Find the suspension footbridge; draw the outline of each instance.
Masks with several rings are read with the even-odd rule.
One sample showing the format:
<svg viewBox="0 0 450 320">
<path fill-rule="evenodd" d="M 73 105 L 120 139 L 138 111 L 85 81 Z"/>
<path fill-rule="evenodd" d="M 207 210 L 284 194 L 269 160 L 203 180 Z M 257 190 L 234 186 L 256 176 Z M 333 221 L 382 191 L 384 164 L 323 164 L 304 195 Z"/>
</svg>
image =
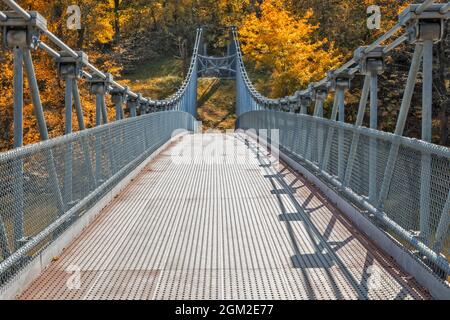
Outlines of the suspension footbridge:
<svg viewBox="0 0 450 320">
<path fill-rule="evenodd" d="M 191 64 L 185 81 L 175 94 L 164 100 L 152 100 L 123 86 L 90 63 L 87 54 L 72 49 L 47 29 L 45 19 L 37 12 L 27 11 L 11 0 L 3 0 L 12 10 L 0 12 L 0 24 L 5 45 L 14 55 L 14 149 L 0 154 L 0 297 L 7 299 L 423 299 L 449 299 L 450 149 L 431 143 L 433 48 L 443 37 L 444 22 L 450 18 L 450 4 L 430 1 L 408 6 L 399 16 L 399 22 L 373 43 L 356 49 L 353 59 L 328 73 L 327 77 L 290 96 L 279 99 L 267 99 L 254 88 L 245 69 L 237 28 L 231 28 L 227 53 L 222 57 L 211 57 L 204 50 L 202 28 L 197 30 Z M 235 132 L 202 134 L 196 118 L 197 77 L 211 76 L 236 78 L 236 111 L 238 118 Z M 377 126 L 378 79 L 386 64 L 389 53 L 401 45 L 415 48 L 394 133 L 382 132 Z M 44 50 L 57 61 L 58 74 L 65 83 L 65 136 L 49 139 L 32 56 L 32 50 Z M 402 136 L 419 72 L 422 72 L 422 139 L 413 139 Z M 24 75 L 27 79 L 42 142 L 23 147 L 23 89 Z M 81 78 L 86 79 L 96 103 L 96 128 L 85 129 L 78 85 Z M 364 78 L 356 123 L 345 123 L 345 96 L 355 76 Z M 108 123 L 106 99 L 109 95 L 116 108 L 116 121 Z M 331 118 L 324 118 L 324 104 L 329 95 L 334 95 Z M 77 116 L 80 131 L 73 133 L 72 112 Z M 367 108 L 370 112 L 370 128 L 362 126 Z"/>
</svg>

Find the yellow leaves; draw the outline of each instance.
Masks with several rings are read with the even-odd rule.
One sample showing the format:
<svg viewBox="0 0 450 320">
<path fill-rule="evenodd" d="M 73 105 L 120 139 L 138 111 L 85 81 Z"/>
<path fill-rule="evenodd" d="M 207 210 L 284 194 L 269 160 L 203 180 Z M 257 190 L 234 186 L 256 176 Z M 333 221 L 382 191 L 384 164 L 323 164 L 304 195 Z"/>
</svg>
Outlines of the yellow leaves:
<svg viewBox="0 0 450 320">
<path fill-rule="evenodd" d="M 305 20 L 307 20 L 313 17 L 314 13 L 312 9 L 308 9 L 305 14 L 303 18 Z"/>
<path fill-rule="evenodd" d="M 252 14 L 246 18 L 240 30 L 240 36 L 245 57 L 254 62 L 256 70 L 269 71 L 269 81 L 265 83 L 267 90 L 273 98 L 289 94 L 313 81 L 318 80 L 327 74 L 325 73 L 338 63 L 342 57 L 327 39 L 314 40 L 314 33 L 318 26 L 308 23 L 313 14 L 312 10 L 308 10 L 302 18 L 296 19 L 284 6 L 284 2 L 280 0 L 267 0 L 261 6 L 260 15 Z"/>
<path fill-rule="evenodd" d="M 220 12 L 219 17 L 221 21 L 222 25 L 229 26 L 238 24 L 242 19 L 244 10 L 242 9 L 247 7 L 252 2 L 249 0 L 219 0 L 217 1 L 219 12 Z"/>
<path fill-rule="evenodd" d="M 121 71 L 120 67 L 112 61 L 108 53 L 99 51 L 99 44 L 108 44 L 112 39 L 114 34 L 113 23 L 114 14 L 113 9 L 115 3 L 111 0 L 80 0 L 76 1 L 68 0 L 53 1 L 45 0 L 22 0 L 21 5 L 26 9 L 38 11 L 47 19 L 49 29 L 75 50 L 82 49 L 87 52 L 91 61 L 102 70 L 107 70 L 117 76 Z M 58 78 L 56 71 L 56 65 L 54 60 L 41 50 L 33 50 L 32 54 L 46 121 L 50 137 L 61 136 L 64 132 L 64 82 Z M 0 53 L 0 104 L 0 149 L 11 148 L 12 143 L 13 103 L 12 81 L 13 77 L 11 51 L 5 50 Z M 35 115 L 32 106 L 27 79 L 25 75 L 24 92 L 24 144 L 39 142 L 40 138 Z M 88 86 L 83 80 L 79 85 L 86 126 L 91 128 L 95 123 L 95 98 L 89 93 Z M 78 4 L 81 9 L 83 31 L 67 30 L 65 20 L 67 18 L 66 9 L 71 4 Z M 76 118 L 74 120 L 74 130 L 78 129 Z M 114 118 L 114 112 L 111 108 L 109 115 Z M 44 41 L 51 45 L 50 41 L 43 36 Z M 131 11 L 127 13 L 131 16 Z"/>
<path fill-rule="evenodd" d="M 108 43 L 113 39 L 114 33 L 113 24 L 112 26 L 113 19 L 112 4 L 99 2 L 94 5 L 91 5 L 90 12 L 85 12 L 84 17 L 84 23 L 86 28 L 91 34 L 95 40 L 102 44 Z"/>
<path fill-rule="evenodd" d="M 404 3 L 403 5 L 399 5 L 399 7 L 397 9 L 397 13 L 399 14 L 403 11 L 408 7 L 409 7 L 410 3 Z"/>
</svg>

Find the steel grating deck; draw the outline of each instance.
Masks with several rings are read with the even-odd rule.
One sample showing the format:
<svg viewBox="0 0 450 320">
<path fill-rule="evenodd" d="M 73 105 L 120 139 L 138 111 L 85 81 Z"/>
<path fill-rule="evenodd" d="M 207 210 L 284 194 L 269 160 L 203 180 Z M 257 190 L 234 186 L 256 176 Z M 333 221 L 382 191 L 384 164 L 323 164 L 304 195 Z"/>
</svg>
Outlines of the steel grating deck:
<svg viewBox="0 0 450 320">
<path fill-rule="evenodd" d="M 353 227 L 351 223 L 311 185 L 302 177 L 282 164 L 278 167 L 272 164 L 268 155 L 258 150 L 257 146 L 237 135 L 208 134 L 186 136 L 159 155 L 140 174 L 48 268 L 20 295 L 20 299 L 275 299 L 429 299 L 429 295 L 390 258 L 383 253 Z M 200 149 L 194 150 L 194 163 L 173 163 L 170 153 L 176 149 L 185 154 L 192 151 L 191 141 Z M 67 285 L 73 265 L 81 270 L 81 288 L 69 290 Z M 227 148 L 221 148 L 225 139 Z"/>
</svg>

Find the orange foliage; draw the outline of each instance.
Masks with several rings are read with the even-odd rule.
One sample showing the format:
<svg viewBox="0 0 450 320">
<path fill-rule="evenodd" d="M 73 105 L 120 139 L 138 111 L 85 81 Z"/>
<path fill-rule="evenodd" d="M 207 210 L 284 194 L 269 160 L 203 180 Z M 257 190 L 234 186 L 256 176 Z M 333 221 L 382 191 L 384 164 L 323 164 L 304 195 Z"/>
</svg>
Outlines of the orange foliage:
<svg viewBox="0 0 450 320">
<path fill-rule="evenodd" d="M 100 68 L 118 75 L 120 71 L 116 64 L 109 59 L 108 55 L 98 50 L 100 45 L 106 43 L 112 39 L 113 31 L 110 21 L 110 1 L 101 1 L 87 0 L 79 1 L 83 16 L 83 32 L 68 30 L 65 24 L 67 16 L 64 11 L 73 1 L 63 0 L 49 4 L 48 0 L 25 0 L 20 3 L 25 9 L 39 11 L 48 21 L 48 28 L 74 49 L 78 51 L 77 44 L 81 44 L 82 48 L 87 52 L 91 61 Z M 50 137 L 61 136 L 64 132 L 64 81 L 58 78 L 55 61 L 41 50 L 32 51 L 36 75 L 40 91 L 40 96 Z M 13 70 L 12 55 L 10 51 L 3 49 L 0 53 L 0 64 L 2 71 L 0 78 L 0 150 L 11 149 L 13 141 Z M 39 142 L 40 136 L 30 97 L 26 75 L 24 75 L 24 145 Z M 90 95 L 86 81 L 79 81 L 79 87 L 86 126 L 92 128 L 95 124 L 95 97 Z M 114 108 L 108 103 L 108 113 L 111 120 L 115 117 Z M 78 130 L 78 125 L 73 111 L 74 132 Z M 52 43 L 43 38 L 46 43 Z M 59 16 L 54 12 L 60 12 Z"/>
<path fill-rule="evenodd" d="M 337 64 L 342 58 L 334 48 L 334 45 L 325 38 L 316 41 L 312 35 L 318 27 L 307 22 L 312 15 L 312 11 L 308 11 L 299 19 L 292 15 L 285 7 L 282 0 L 267 0 L 261 6 L 260 15 L 252 14 L 246 18 L 240 30 L 241 41 L 245 57 L 256 63 L 255 69 L 269 72 L 270 79 L 265 86 L 271 90 L 267 93 L 274 97 L 278 97 L 293 93 L 297 89 L 325 76 L 327 71 Z"/>
</svg>

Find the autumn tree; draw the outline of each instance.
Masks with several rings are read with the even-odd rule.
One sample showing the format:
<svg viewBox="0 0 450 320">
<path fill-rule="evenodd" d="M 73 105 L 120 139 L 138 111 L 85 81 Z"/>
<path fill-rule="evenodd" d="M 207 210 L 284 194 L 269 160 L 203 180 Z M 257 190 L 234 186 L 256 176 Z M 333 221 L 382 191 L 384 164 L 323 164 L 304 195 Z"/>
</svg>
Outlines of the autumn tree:
<svg viewBox="0 0 450 320">
<path fill-rule="evenodd" d="M 326 75 L 326 71 L 331 69 L 342 59 L 333 44 L 325 38 L 315 40 L 312 35 L 319 26 L 310 24 L 308 20 L 313 16 L 311 9 L 298 19 L 291 14 L 282 0 L 267 0 L 261 5 L 259 14 L 254 13 L 247 16 L 240 29 L 240 36 L 242 43 L 242 49 L 247 60 L 254 62 L 256 70 L 264 72 L 269 75 L 269 79 L 264 88 L 271 97 L 278 97 L 287 95 L 315 80 L 318 80 Z"/>
<path fill-rule="evenodd" d="M 82 30 L 68 30 L 66 23 L 68 16 L 66 11 L 68 6 L 74 4 L 73 1 L 67 0 L 50 1 L 44 0 L 23 0 L 20 4 L 28 10 L 34 10 L 40 12 L 48 21 L 48 28 L 70 46 L 76 50 L 82 50 L 87 52 L 92 62 L 101 68 L 119 75 L 120 69 L 109 51 L 104 50 L 104 46 L 110 43 L 114 37 L 113 18 L 113 11 L 109 0 L 78 0 L 77 3 L 82 11 Z M 64 132 L 64 83 L 57 75 L 55 61 L 47 54 L 41 50 L 33 50 L 32 54 L 41 95 L 42 103 L 50 137 L 61 136 Z M 2 70 L 0 78 L 0 134 L 1 138 L 0 149 L 4 150 L 12 147 L 13 115 L 12 78 L 12 56 L 10 51 L 3 48 L 0 52 L 0 63 Z M 25 76 L 24 113 L 24 144 L 34 143 L 40 140 L 36 119 L 34 115 L 26 77 Z M 80 89 L 87 128 L 95 125 L 95 98 L 90 94 L 85 81 L 80 81 Z M 114 108 L 110 107 L 109 117 L 114 118 Z M 52 43 L 45 38 L 41 37 L 48 45 Z M 77 121 L 73 121 L 75 132 L 77 128 Z M 0 10 L 10 10 L 3 5 Z"/>
<path fill-rule="evenodd" d="M 48 21 L 49 29 L 75 50 L 83 50 L 88 54 L 91 62 L 101 69 L 111 71 L 116 78 L 134 70 L 144 64 L 150 64 L 160 57 L 183 60 L 186 70 L 190 59 L 196 28 L 202 26 L 209 54 L 218 55 L 223 53 L 228 40 L 228 26 L 238 25 L 247 66 L 257 86 L 266 96 L 277 97 L 289 94 L 324 76 L 326 72 L 350 57 L 356 47 L 370 43 L 397 22 L 397 14 L 412 0 L 339 0 L 136 0 L 21 0 L 20 4 L 27 10 L 38 10 Z M 64 133 L 64 83 L 56 74 L 55 61 L 41 50 L 32 51 L 46 119 L 51 138 Z M 386 72 L 380 76 L 380 130 L 393 131 L 402 93 L 399 84 L 404 84 L 411 57 L 412 46 L 405 44 L 389 55 Z M 448 78 L 449 24 L 447 23 L 444 41 L 436 45 L 435 64 L 434 141 L 449 145 L 449 91 Z M 12 147 L 13 102 L 12 89 L 12 58 L 10 50 L 0 49 L 0 144 L 0 149 L 4 150 Z M 39 141 L 39 137 L 28 88 L 25 78 L 24 115 L 26 144 Z M 420 137 L 421 103 L 420 91 L 415 93 L 410 114 L 405 130 L 405 135 Z M 80 84 L 81 96 L 87 127 L 95 126 L 95 98 L 89 92 L 87 84 L 81 79 Z M 356 76 L 346 100 L 349 122 L 353 122 L 357 109 L 362 77 Z M 366 8 L 373 4 L 380 5 L 382 14 L 381 30 L 368 30 L 366 26 Z M 82 26 L 81 30 L 69 30 L 66 25 L 68 5 L 78 4 L 81 8 Z M 116 110 L 109 104 L 109 117 L 114 118 Z M 0 10 L 9 10 L 5 4 L 0 1 Z M 44 36 L 43 41 L 51 44 Z"/>
<path fill-rule="evenodd" d="M 318 37 L 326 37 L 336 45 L 347 57 L 351 55 L 356 47 L 364 45 L 371 42 L 397 22 L 397 16 L 399 11 L 412 1 L 410 0 L 364 0 L 360 1 L 350 0 L 331 1 L 329 0 L 287 0 L 286 2 L 293 15 L 298 16 L 303 15 L 306 10 L 311 10 L 315 13 L 310 18 L 310 22 L 320 26 L 317 30 Z M 371 5 L 376 5 L 380 6 L 382 17 L 380 30 L 370 30 L 366 27 L 367 13 L 367 8 Z"/>
</svg>

